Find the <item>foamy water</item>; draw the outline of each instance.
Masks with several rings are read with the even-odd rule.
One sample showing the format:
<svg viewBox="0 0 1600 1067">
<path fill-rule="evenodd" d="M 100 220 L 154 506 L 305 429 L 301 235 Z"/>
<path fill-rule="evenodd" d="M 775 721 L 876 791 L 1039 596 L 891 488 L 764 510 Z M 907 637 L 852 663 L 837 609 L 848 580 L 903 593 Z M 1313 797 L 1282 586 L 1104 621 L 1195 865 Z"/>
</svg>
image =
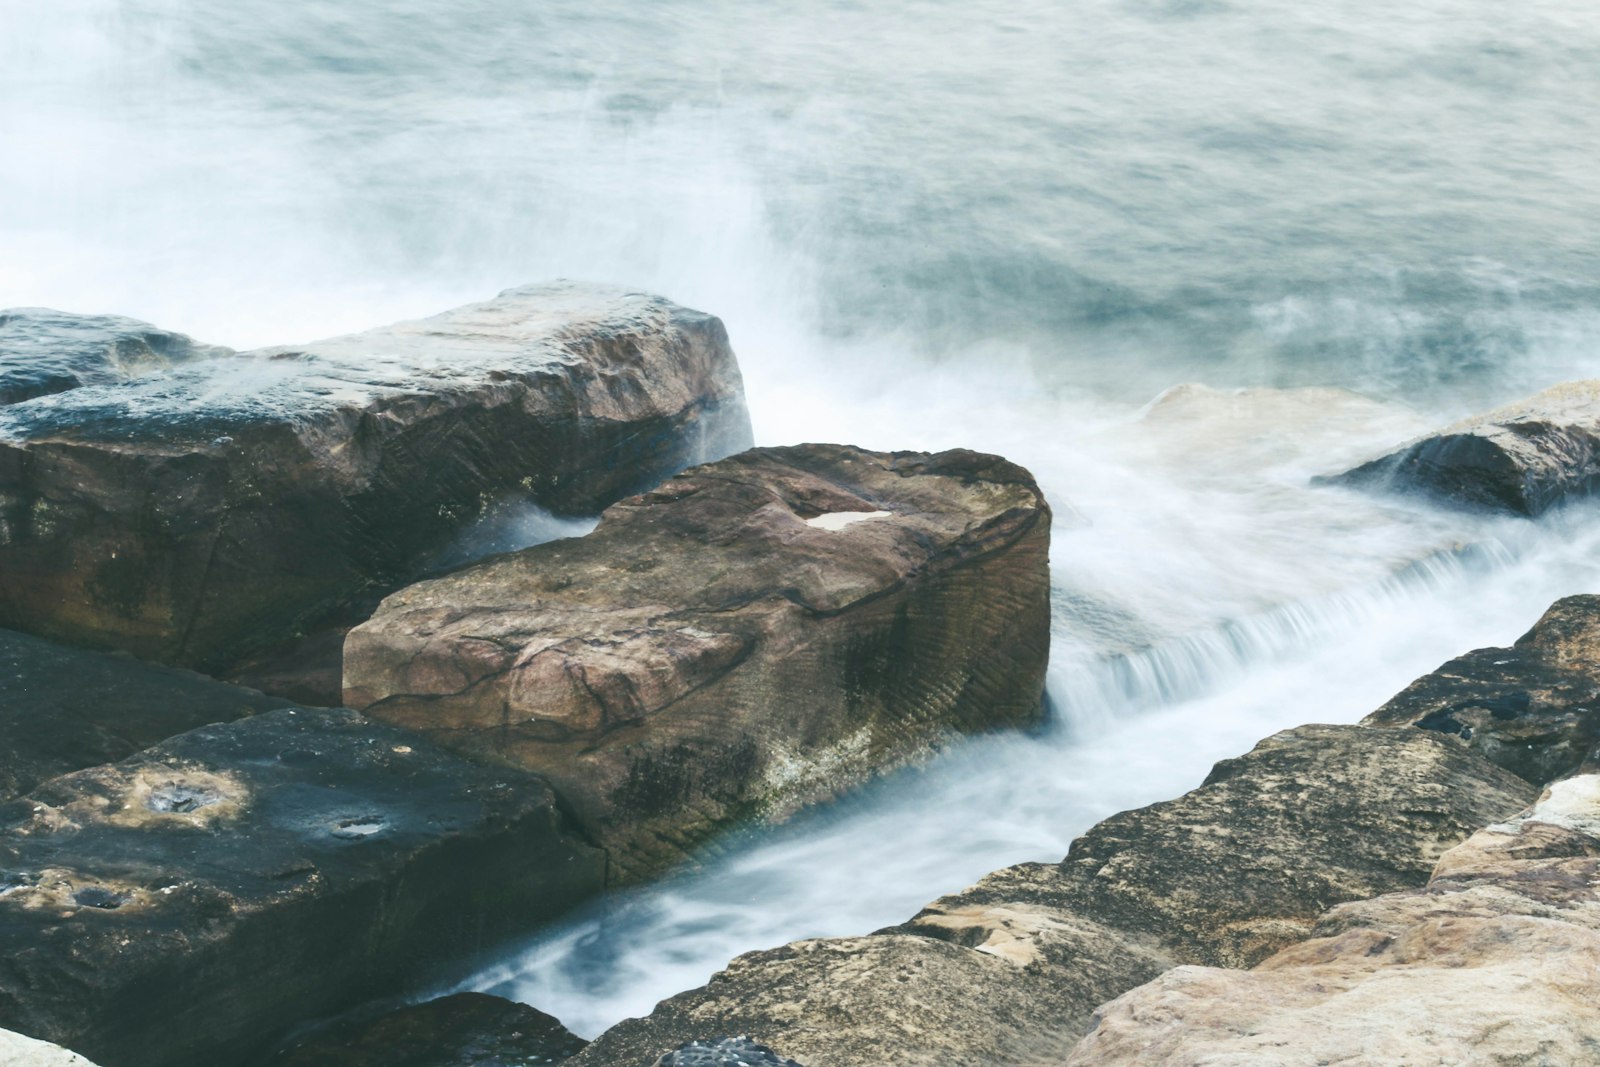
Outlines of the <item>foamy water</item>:
<svg viewBox="0 0 1600 1067">
<path fill-rule="evenodd" d="M 1597 588 L 1592 513 L 1574 512 L 1534 524 L 1478 519 L 1308 484 L 1436 424 L 1565 379 L 1600 375 L 1600 16 L 1580 2 L 1260 3 L 1190 0 L 844 2 L 363 0 L 330 1 L 61 0 L 0 8 L 0 303 L 128 314 L 235 347 L 305 340 L 442 310 L 516 284 L 564 275 L 649 288 L 724 317 L 743 365 L 758 441 L 835 440 L 882 448 L 979 447 L 1028 465 L 1056 507 L 1051 731 L 977 740 L 783 830 L 731 839 L 700 870 L 606 903 L 504 957 L 467 984 L 524 998 L 588 1034 L 705 978 L 734 954 L 803 936 L 868 932 L 1008 862 L 1060 858 L 1073 836 L 1107 813 L 1190 789 L 1213 763 L 1290 724 L 1358 719 L 1419 674 L 1468 648 L 1515 639 L 1556 596 Z M 456 556 L 583 530 L 511 506 L 455 546 Z"/>
</svg>

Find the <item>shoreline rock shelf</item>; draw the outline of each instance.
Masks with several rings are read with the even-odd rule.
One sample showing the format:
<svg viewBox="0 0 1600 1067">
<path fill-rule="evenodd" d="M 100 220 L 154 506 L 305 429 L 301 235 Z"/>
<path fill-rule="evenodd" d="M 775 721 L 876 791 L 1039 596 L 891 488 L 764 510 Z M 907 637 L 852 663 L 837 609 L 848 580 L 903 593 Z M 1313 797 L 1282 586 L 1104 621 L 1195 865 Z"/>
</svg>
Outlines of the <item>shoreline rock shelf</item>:
<svg viewBox="0 0 1600 1067">
<path fill-rule="evenodd" d="M 629 881 L 663 870 L 723 827 L 752 818 L 779 818 L 922 755 L 957 733 L 1039 724 L 1048 651 L 1050 511 L 1031 476 L 1006 460 L 970 452 L 883 454 L 830 444 L 757 449 L 685 472 L 655 490 L 609 508 L 592 534 L 490 559 L 395 593 L 345 645 L 345 701 L 377 719 L 414 729 L 476 758 L 509 763 L 548 777 L 590 837 L 607 849 L 615 877 Z"/>
<path fill-rule="evenodd" d="M 366 592 L 407 581 L 475 517 L 506 496 L 523 496 L 558 514 L 590 514 L 683 468 L 749 446 L 750 432 L 737 365 L 719 320 L 641 293 L 561 283 L 517 289 L 437 316 L 306 345 L 152 362 L 149 374 L 84 373 L 74 387 L 0 406 L 0 624 L 48 637 L 217 672 L 250 654 L 271 647 Z M 0 314 L 0 366 L 35 359 L 54 335 L 65 360 L 98 328 L 115 355 L 123 334 L 95 317 Z M 150 346 L 189 355 L 187 338 Z"/>
</svg>

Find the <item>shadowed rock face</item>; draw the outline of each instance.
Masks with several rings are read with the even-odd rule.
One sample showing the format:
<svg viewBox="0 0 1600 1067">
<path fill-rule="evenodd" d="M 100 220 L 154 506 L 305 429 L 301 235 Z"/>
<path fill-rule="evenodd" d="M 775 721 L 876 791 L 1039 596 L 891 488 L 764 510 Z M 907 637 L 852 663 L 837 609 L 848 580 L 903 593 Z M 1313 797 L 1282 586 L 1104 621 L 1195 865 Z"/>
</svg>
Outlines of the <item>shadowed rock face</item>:
<svg viewBox="0 0 1600 1067">
<path fill-rule="evenodd" d="M 1203 1064 L 1244 1063 L 1266 1067 L 1456 1063 L 1561 1065 L 1597 1062 L 1600 1051 L 1600 848 L 1600 776 L 1590 774 L 1558 782 L 1523 816 L 1484 829 L 1442 857 L 1428 886 L 1335 907 L 1322 918 L 1313 939 L 1286 949 L 1249 971 L 1180 967 L 1100 1008 L 1094 1029 L 1064 1062 L 1070 1065 L 1198 1067 Z"/>
<path fill-rule="evenodd" d="M 1416 491 L 1455 505 L 1534 517 L 1565 500 L 1592 495 L 1600 482 L 1600 381 L 1566 383 L 1521 402 L 1448 428 L 1349 471 L 1318 481 L 1394 491 Z"/>
<path fill-rule="evenodd" d="M 376 1018 L 337 1024 L 297 1042 L 264 1061 L 264 1067 L 535 1067 L 562 1062 L 587 1044 L 564 1028 L 556 1018 L 525 1005 L 480 993 L 467 992 L 403 1007 Z"/>
<path fill-rule="evenodd" d="M 285 709 L 180 735 L 125 761 L 52 779 L 0 810 L 0 1024 L 80 1049 L 107 1067 L 196 1067 L 243 1062 L 289 1025 L 396 992 L 423 973 L 528 929 L 600 888 L 601 856 L 571 833 L 544 783 L 509 768 L 485 768 L 441 751 L 417 736 L 367 721 L 352 711 Z"/>
<path fill-rule="evenodd" d="M 572 1067 L 629 1067 L 706 1032 L 748 1033 L 801 1062 L 837 1066 L 1055 1063 L 1086 1030 L 1095 1007 L 1180 963 L 1250 964 L 1306 936 L 1329 904 L 1423 884 L 1440 855 L 1479 826 L 1521 810 L 1536 792 L 1528 783 L 1443 739 L 1421 731 L 1309 725 L 1273 736 L 1247 755 L 1220 763 L 1203 786 L 1175 800 L 1114 816 L 1081 837 L 1061 864 L 1025 864 L 995 872 L 970 889 L 935 901 L 906 924 L 865 937 L 813 940 L 739 957 L 705 986 L 665 1000 L 647 1018 L 619 1023 L 569 1062 Z"/>
<path fill-rule="evenodd" d="M 122 759 L 183 731 L 288 706 L 288 702 L 255 691 L 221 683 L 185 670 L 143 663 L 129 658 L 72 649 L 8 630 L 0 630 L 0 800 L 9 799 L 56 775 Z"/>
<path fill-rule="evenodd" d="M 345 698 L 374 717 L 425 732 L 446 746 L 537 771 L 550 779 L 623 878 L 638 878 L 676 862 L 717 829 L 745 817 L 777 818 L 921 755 L 956 733 L 1040 722 L 1049 625 L 1047 552 L 1050 513 L 1031 475 L 1005 460 L 969 452 L 880 454 L 829 444 L 755 450 L 686 472 L 656 490 L 608 509 L 594 533 L 498 557 L 394 594 L 345 643 Z"/>
<path fill-rule="evenodd" d="M 363 590 L 392 587 L 410 577 L 473 518 L 508 494 L 526 497 L 557 513 L 591 513 L 684 467 L 749 445 L 749 429 L 737 367 L 720 321 L 649 295 L 561 284 L 520 289 L 431 318 L 307 345 L 192 360 L 140 378 L 103 380 L 0 408 L 0 625 L 215 672 L 351 603 Z"/>
<path fill-rule="evenodd" d="M 1370 725 L 1411 725 L 1448 736 L 1534 783 L 1545 783 L 1574 772 L 1600 747 L 1600 596 L 1584 595 L 1559 600 L 1513 647 L 1480 649 L 1451 661 L 1417 680 L 1364 721 Z"/>
<path fill-rule="evenodd" d="M 104 315 L 78 315 L 39 308 L 19 308 L 0 311 L 0 405 L 8 405 L 85 386 L 117 384 L 197 359 L 231 356 L 231 349 L 198 344 L 182 334 L 173 333 L 133 319 Z"/>
</svg>

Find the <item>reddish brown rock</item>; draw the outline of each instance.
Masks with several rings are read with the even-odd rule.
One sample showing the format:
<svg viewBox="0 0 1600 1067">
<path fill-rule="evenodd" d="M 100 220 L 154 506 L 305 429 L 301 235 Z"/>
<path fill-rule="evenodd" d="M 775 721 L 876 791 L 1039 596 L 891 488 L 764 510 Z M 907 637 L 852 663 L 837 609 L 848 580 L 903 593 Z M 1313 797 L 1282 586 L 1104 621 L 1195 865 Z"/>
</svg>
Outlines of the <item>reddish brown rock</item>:
<svg viewBox="0 0 1600 1067">
<path fill-rule="evenodd" d="M 1003 459 L 967 452 L 882 454 L 829 444 L 755 450 L 686 472 L 652 492 L 609 508 L 594 533 L 491 559 L 396 593 L 345 645 L 345 700 L 376 718 L 422 731 L 446 746 L 546 775 L 624 879 L 639 877 L 678 861 L 714 831 L 745 818 L 776 819 L 923 755 L 958 733 L 1040 723 L 1049 634 L 1049 511 L 1031 475 Z"/>
</svg>

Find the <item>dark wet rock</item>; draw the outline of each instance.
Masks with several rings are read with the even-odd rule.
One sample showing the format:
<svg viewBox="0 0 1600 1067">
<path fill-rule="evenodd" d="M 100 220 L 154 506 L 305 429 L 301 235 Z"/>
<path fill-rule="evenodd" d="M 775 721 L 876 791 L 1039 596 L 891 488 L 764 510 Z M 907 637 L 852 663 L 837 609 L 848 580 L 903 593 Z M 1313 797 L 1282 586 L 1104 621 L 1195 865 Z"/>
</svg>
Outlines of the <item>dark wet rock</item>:
<svg viewBox="0 0 1600 1067">
<path fill-rule="evenodd" d="M 0 309 L 0 407 L 85 386 L 117 384 L 189 361 L 231 355 L 230 349 L 198 344 L 186 336 L 161 329 L 137 320 L 111 315 L 81 315 L 40 308 Z"/>
<path fill-rule="evenodd" d="M 1533 517 L 1564 501 L 1592 495 L 1600 482 L 1600 381 L 1563 384 L 1518 403 L 1454 425 L 1344 473 L 1319 481 L 1400 492 L 1419 492 L 1454 505 Z"/>
<path fill-rule="evenodd" d="M 337 1023 L 308 1037 L 296 1041 L 267 1060 L 263 1067 L 531 1067 L 560 1063 L 584 1047 L 585 1041 L 568 1031 L 557 1019 L 532 1007 L 485 994 L 467 992 L 404 1007 L 377 1016 Z"/>
<path fill-rule="evenodd" d="M 42 781 L 64 773 L 120 759 L 174 735 L 202 726 L 288 706 L 285 700 L 213 680 L 182 669 L 152 665 L 128 657 L 81 651 L 8 630 L 0 630 L 0 800 L 25 792 Z"/>
<path fill-rule="evenodd" d="M 617 876 L 636 879 L 679 861 L 716 830 L 749 818 L 774 820 L 927 753 L 957 733 L 1040 723 L 1049 634 L 1049 510 L 1030 474 L 1006 460 L 970 452 L 882 454 L 829 444 L 755 450 L 686 472 L 656 490 L 608 509 L 594 533 L 501 556 L 398 592 L 350 635 L 345 648 L 345 701 L 374 717 L 425 732 L 447 747 L 525 767 L 549 778 L 587 831 L 608 849 Z"/>
<path fill-rule="evenodd" d="M 413 734 L 367 721 L 352 711 L 290 709 L 190 731 L 121 762 L 54 778 L 0 809 L 0 1024 L 81 1050 L 108 1067 L 183 1067 L 243 1062 L 288 1026 L 401 992 L 435 970 L 525 930 L 599 889 L 604 868 L 600 854 L 571 833 L 547 786 L 518 771 L 468 763 Z"/>
<path fill-rule="evenodd" d="M 1368 724 L 1388 726 L 1410 725 L 1445 735 L 1537 785 L 1573 773 L 1600 748 L 1600 596 L 1585 595 L 1566 598 L 1554 604 L 1532 629 L 1509 648 L 1480 649 L 1453 660 L 1416 681 L 1365 720 Z"/>
<path fill-rule="evenodd" d="M 311 628 L 368 591 L 392 589 L 413 576 L 479 514 L 509 496 L 529 499 L 557 514 L 590 514 L 691 464 L 747 446 L 750 433 L 736 364 L 719 320 L 640 293 L 560 284 L 519 289 L 435 317 L 317 343 L 190 361 L 144 377 L 84 386 L 0 408 L 0 625 L 215 672 Z"/>
<path fill-rule="evenodd" d="M 802 1062 L 842 1067 L 876 1067 L 890 1048 L 898 1065 L 1055 1062 L 1085 1033 L 1095 1007 L 1179 964 L 1248 965 L 1307 936 L 1329 905 L 1424 884 L 1439 857 L 1478 827 L 1513 814 L 1534 799 L 1535 787 L 1456 745 L 1424 731 L 1309 725 L 1273 736 L 1242 757 L 1219 763 L 1203 786 L 1175 800 L 1114 816 L 1079 838 L 1061 864 L 1025 864 L 995 872 L 975 886 L 936 901 L 904 925 L 864 937 L 811 940 L 739 957 L 703 987 L 665 1000 L 646 1018 L 619 1023 L 571 1061 L 571 1067 L 622 1067 L 706 1031 L 753 1033 Z"/>
<path fill-rule="evenodd" d="M 770 1048 L 743 1036 L 709 1041 L 691 1041 L 657 1059 L 651 1067 L 802 1067 L 797 1062 L 780 1056 Z"/>
<path fill-rule="evenodd" d="M 1556 782 L 1531 811 L 1482 830 L 1441 858 L 1427 886 L 1340 905 L 1321 918 L 1312 939 L 1285 949 L 1250 971 L 1179 967 L 1099 1009 L 1093 1029 L 1064 1062 L 1075 1067 L 1254 1065 L 1528 1064 L 1555 1065 L 1594 1063 L 1600 1042 L 1600 871 L 1600 776 L 1590 774 Z"/>
</svg>

